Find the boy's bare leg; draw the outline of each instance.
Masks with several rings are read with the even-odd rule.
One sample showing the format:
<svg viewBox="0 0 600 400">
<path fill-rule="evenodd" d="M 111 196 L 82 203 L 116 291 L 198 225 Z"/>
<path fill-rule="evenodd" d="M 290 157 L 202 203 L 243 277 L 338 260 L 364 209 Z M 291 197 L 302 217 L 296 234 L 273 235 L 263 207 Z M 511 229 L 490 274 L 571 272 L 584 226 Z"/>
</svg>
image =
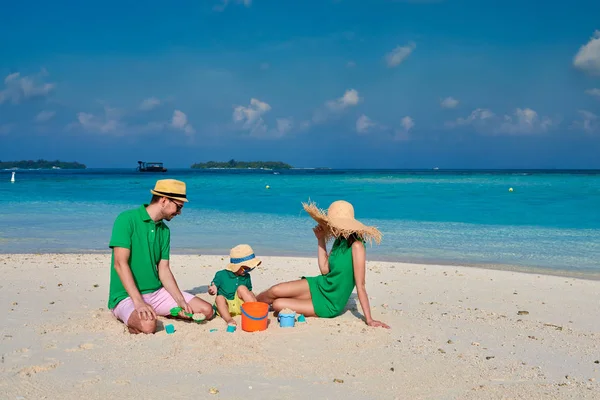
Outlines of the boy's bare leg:
<svg viewBox="0 0 600 400">
<path fill-rule="evenodd" d="M 256 302 L 257 300 L 255 296 L 246 286 L 242 285 L 238 287 L 237 292 L 238 297 L 244 302 Z"/>
<path fill-rule="evenodd" d="M 229 312 L 227 301 L 225 297 L 221 295 L 217 296 L 215 301 L 217 308 L 218 311 L 223 320 L 229 324 L 236 324 L 234 320 L 231 316 Z"/>
</svg>

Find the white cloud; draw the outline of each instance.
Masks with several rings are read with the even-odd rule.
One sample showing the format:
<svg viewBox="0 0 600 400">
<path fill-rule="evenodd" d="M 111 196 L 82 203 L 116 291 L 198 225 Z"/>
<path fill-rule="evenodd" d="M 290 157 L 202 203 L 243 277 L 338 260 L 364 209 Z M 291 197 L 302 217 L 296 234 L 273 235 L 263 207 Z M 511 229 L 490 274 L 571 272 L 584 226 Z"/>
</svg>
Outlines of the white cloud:
<svg viewBox="0 0 600 400">
<path fill-rule="evenodd" d="M 443 99 L 440 104 L 442 108 L 451 109 L 452 109 L 458 106 L 459 102 L 458 100 L 452 97 L 448 97 L 444 99 Z"/>
<path fill-rule="evenodd" d="M 363 134 L 368 132 L 370 129 L 374 128 L 377 124 L 374 122 L 367 116 L 363 114 L 357 119 L 356 124 L 356 130 L 359 134 Z"/>
<path fill-rule="evenodd" d="M 535 110 L 528 108 L 517 108 L 512 115 L 497 116 L 491 110 L 487 109 L 477 108 L 467 118 L 459 118 L 455 121 L 445 123 L 449 127 L 470 126 L 478 132 L 490 134 L 507 134 L 511 135 L 526 134 L 536 134 L 546 132 L 556 125 L 556 122 L 545 116 L 540 116 Z"/>
<path fill-rule="evenodd" d="M 115 133 L 120 126 L 120 121 L 117 119 L 110 119 L 107 115 L 103 116 L 96 116 L 90 113 L 80 112 L 77 115 L 77 122 L 74 126 L 78 125 L 82 128 L 87 131 L 102 133 Z"/>
<path fill-rule="evenodd" d="M 343 96 L 335 100 L 328 101 L 326 104 L 329 109 L 333 111 L 340 111 L 352 106 L 356 106 L 360 100 L 359 93 L 354 89 L 347 89 Z"/>
<path fill-rule="evenodd" d="M 410 131 L 415 125 L 413 118 L 410 117 L 410 116 L 406 116 L 402 119 L 401 124 L 403 128 L 406 132 Z"/>
<path fill-rule="evenodd" d="M 191 135 L 195 133 L 195 129 L 189 124 L 188 119 L 186 114 L 179 110 L 175 110 L 171 122 L 171 126 L 176 129 L 184 131 L 187 135 Z"/>
<path fill-rule="evenodd" d="M 523 134 L 542 133 L 547 131 L 553 124 L 552 120 L 547 117 L 539 117 L 537 112 L 529 108 L 522 109 L 517 108 L 512 116 L 506 115 L 504 117 L 504 121 L 497 130 L 498 133 L 513 134 Z"/>
<path fill-rule="evenodd" d="M 600 118 L 595 114 L 589 111 L 585 110 L 580 110 L 579 113 L 581 116 L 581 120 L 574 121 L 571 127 L 573 129 L 578 129 L 590 134 L 600 132 Z"/>
<path fill-rule="evenodd" d="M 398 46 L 385 56 L 388 67 L 395 67 L 401 64 L 413 51 L 416 47 L 416 44 L 414 42 L 410 42 L 407 46 Z"/>
<path fill-rule="evenodd" d="M 600 89 L 596 88 L 592 89 L 589 89 L 585 91 L 586 94 L 600 98 Z"/>
<path fill-rule="evenodd" d="M 227 6 L 231 3 L 242 4 L 246 7 L 250 7 L 252 3 L 252 0 L 221 0 L 221 3 L 214 6 L 212 10 L 219 12 L 224 11 Z"/>
<path fill-rule="evenodd" d="M 250 104 L 246 107 L 240 106 L 235 107 L 233 113 L 233 119 L 235 123 L 242 124 L 243 129 L 249 130 L 251 134 L 258 135 L 265 134 L 267 131 L 267 127 L 262 117 L 265 114 L 272 110 L 270 105 L 255 98 L 251 98 Z"/>
<path fill-rule="evenodd" d="M 279 118 L 276 120 L 277 126 L 276 133 L 277 133 L 279 137 L 284 135 L 292 129 L 293 125 L 293 123 L 291 119 L 287 118 Z"/>
<path fill-rule="evenodd" d="M 56 88 L 56 83 L 48 83 L 42 82 L 47 73 L 44 69 L 39 74 L 31 76 L 23 76 L 18 72 L 10 74 L 4 78 L 5 89 L 0 90 L 0 105 L 7 101 L 11 101 L 13 104 L 17 104 L 24 100 L 46 96 Z"/>
<path fill-rule="evenodd" d="M 155 97 L 151 97 L 143 100 L 139 107 L 140 110 L 144 111 L 148 111 L 153 109 L 160 105 L 160 103 L 161 103 L 159 99 Z"/>
<path fill-rule="evenodd" d="M 448 122 L 446 125 L 450 127 L 458 126 L 473 125 L 479 125 L 495 116 L 494 113 L 487 109 L 478 108 L 471 112 L 471 113 L 468 117 L 464 118 L 459 118 L 454 122 Z"/>
<path fill-rule="evenodd" d="M 36 115 L 35 120 L 37 122 L 45 122 L 51 119 L 55 116 L 55 111 L 41 111 L 40 113 Z"/>
<path fill-rule="evenodd" d="M 410 131 L 414 128 L 415 124 L 414 119 L 409 116 L 404 116 L 401 121 L 401 129 L 396 130 L 394 137 L 394 140 L 399 141 L 406 141 L 410 140 L 410 134 L 409 136 Z"/>
<path fill-rule="evenodd" d="M 263 118 L 267 113 L 271 111 L 271 106 L 267 103 L 255 98 L 251 98 L 249 106 L 235 106 L 233 113 L 233 121 L 243 129 L 249 131 L 252 137 L 264 139 L 276 139 L 284 136 L 291 131 L 294 126 L 294 121 L 290 118 L 276 118 L 274 128 L 270 128 Z"/>
<path fill-rule="evenodd" d="M 592 74 L 600 74 L 600 30 L 596 30 L 593 36 L 588 43 L 580 47 L 579 52 L 574 56 L 573 64 L 575 67 Z"/>
</svg>

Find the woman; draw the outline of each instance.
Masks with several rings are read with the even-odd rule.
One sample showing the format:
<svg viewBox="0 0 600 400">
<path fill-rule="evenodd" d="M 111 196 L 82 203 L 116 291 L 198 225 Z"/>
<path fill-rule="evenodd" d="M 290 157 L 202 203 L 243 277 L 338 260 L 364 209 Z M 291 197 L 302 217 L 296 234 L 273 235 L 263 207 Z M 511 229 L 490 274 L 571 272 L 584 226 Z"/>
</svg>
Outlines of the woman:
<svg viewBox="0 0 600 400">
<path fill-rule="evenodd" d="M 368 297 L 365 286 L 366 256 L 365 241 L 380 243 L 382 234 L 374 227 L 367 227 L 354 218 L 354 207 L 348 202 L 339 200 L 332 203 L 326 213 L 318 208 L 314 203 L 303 203 L 304 210 L 319 223 L 313 230 L 318 242 L 318 263 L 321 275 L 313 277 L 304 277 L 299 280 L 277 284 L 257 296 L 257 301 L 272 304 L 274 311 L 278 313 L 285 307 L 308 316 L 330 318 L 341 315 L 355 286 L 367 326 L 390 328 L 385 323 L 372 319 Z M 328 255 L 326 244 L 331 239 L 335 239 L 330 253 Z"/>
</svg>

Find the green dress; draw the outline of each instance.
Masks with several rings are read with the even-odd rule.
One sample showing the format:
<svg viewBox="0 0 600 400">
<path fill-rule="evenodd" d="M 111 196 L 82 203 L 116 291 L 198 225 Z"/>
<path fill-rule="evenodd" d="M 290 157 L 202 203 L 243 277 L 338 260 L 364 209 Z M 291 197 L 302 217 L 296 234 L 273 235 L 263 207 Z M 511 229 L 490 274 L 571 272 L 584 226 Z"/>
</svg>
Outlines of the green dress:
<svg viewBox="0 0 600 400">
<path fill-rule="evenodd" d="M 343 238 L 337 238 L 334 243 L 330 252 L 328 261 L 330 270 L 328 274 L 311 277 L 305 277 L 309 285 L 313 305 L 315 312 L 318 317 L 331 318 L 339 315 L 343 312 L 355 285 L 352 252 L 352 248 L 348 244 L 347 240 Z"/>
</svg>

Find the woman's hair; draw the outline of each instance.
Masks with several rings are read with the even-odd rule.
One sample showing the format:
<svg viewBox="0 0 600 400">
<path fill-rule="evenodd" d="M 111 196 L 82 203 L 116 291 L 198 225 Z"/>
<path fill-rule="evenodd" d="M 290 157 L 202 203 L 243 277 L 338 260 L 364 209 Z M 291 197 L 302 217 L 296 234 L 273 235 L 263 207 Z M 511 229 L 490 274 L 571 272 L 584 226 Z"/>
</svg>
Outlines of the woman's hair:
<svg viewBox="0 0 600 400">
<path fill-rule="evenodd" d="M 346 240 L 347 242 L 349 247 L 351 247 L 352 246 L 354 242 L 359 241 L 363 242 L 364 240 L 356 233 L 352 233 Z"/>
</svg>

